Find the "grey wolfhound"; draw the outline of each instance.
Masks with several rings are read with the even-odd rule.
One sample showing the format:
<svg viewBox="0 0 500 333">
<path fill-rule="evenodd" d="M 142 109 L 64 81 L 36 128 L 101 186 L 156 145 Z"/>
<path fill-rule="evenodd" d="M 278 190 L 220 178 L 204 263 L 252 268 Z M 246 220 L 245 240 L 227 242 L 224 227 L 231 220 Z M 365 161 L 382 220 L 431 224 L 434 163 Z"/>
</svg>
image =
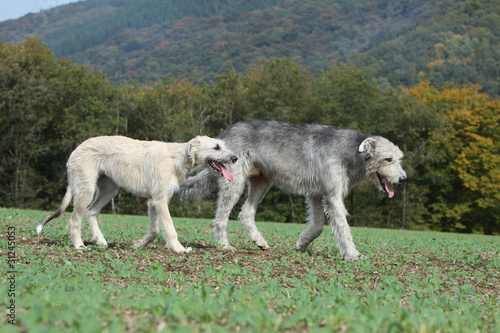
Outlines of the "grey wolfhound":
<svg viewBox="0 0 500 333">
<path fill-rule="evenodd" d="M 408 177 L 400 164 L 404 154 L 398 147 L 383 137 L 362 134 L 354 130 L 342 129 L 324 125 L 308 124 L 292 124 L 273 121 L 249 120 L 234 124 L 228 128 L 219 136 L 231 151 L 239 156 L 239 163 L 228 167 L 235 177 L 232 183 L 219 181 L 207 171 L 202 171 L 182 184 L 179 193 L 183 199 L 202 198 L 219 187 L 218 206 L 213 224 L 217 242 L 230 250 L 227 232 L 229 214 L 243 192 L 247 180 L 249 185 L 248 196 L 239 215 L 239 219 L 251 240 L 262 249 L 270 248 L 255 225 L 255 217 L 257 206 L 273 184 L 284 190 L 305 196 L 308 204 L 308 226 L 300 235 L 295 249 L 305 251 L 310 243 L 322 233 L 325 212 L 338 242 L 341 257 L 348 261 L 358 261 L 359 253 L 355 247 L 347 220 L 348 213 L 345 208 L 344 201 L 350 186 L 366 177 L 390 197 L 394 196 L 393 184 L 405 182 Z"/>
<path fill-rule="evenodd" d="M 166 246 L 176 252 L 189 252 L 192 248 L 184 248 L 179 242 L 168 208 L 169 201 L 189 172 L 199 170 L 205 166 L 215 176 L 222 176 L 232 182 L 233 176 L 224 165 L 224 163 L 236 163 L 237 157 L 228 150 L 222 140 L 199 136 L 186 143 L 169 143 L 154 141 L 141 141 L 119 136 L 102 136 L 86 140 L 73 151 L 67 162 L 68 182 L 67 191 L 59 208 L 47 216 L 38 224 L 37 231 L 39 235 L 47 222 L 61 215 L 73 198 L 74 202 L 73 212 L 68 222 L 68 227 L 74 247 L 78 249 L 84 247 L 81 235 L 81 224 L 83 216 L 86 212 L 93 238 L 101 245 L 108 245 L 98 225 L 97 217 L 101 210 L 118 192 L 120 187 L 136 195 L 146 197 L 148 201 L 149 231 L 136 245 L 145 246 L 155 239 L 161 227 L 166 242 Z"/>
</svg>

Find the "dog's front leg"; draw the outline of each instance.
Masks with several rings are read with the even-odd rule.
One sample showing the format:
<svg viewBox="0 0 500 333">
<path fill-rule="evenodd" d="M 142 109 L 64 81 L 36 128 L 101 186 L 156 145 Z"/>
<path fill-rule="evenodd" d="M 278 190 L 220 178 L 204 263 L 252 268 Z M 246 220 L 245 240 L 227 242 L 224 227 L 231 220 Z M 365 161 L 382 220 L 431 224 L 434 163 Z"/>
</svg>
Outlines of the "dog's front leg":
<svg viewBox="0 0 500 333">
<path fill-rule="evenodd" d="M 234 181 L 230 183 L 225 181 L 219 182 L 219 193 L 217 210 L 213 222 L 215 237 L 218 244 L 222 245 L 225 250 L 235 251 L 235 248 L 230 245 L 229 242 L 227 228 L 228 230 L 229 217 L 233 207 L 237 203 L 239 198 L 244 190 L 246 178 L 244 177 L 235 177 Z M 239 169 L 233 173 L 236 174 L 243 174 L 243 172 Z"/>
<path fill-rule="evenodd" d="M 347 261 L 357 261 L 359 258 L 359 252 L 356 250 L 351 233 L 350 228 L 347 222 L 347 217 L 348 213 L 344 205 L 342 196 L 337 196 L 327 200 L 326 212 L 331 226 L 338 242 L 341 258 Z"/>
<path fill-rule="evenodd" d="M 160 218 L 159 220 L 162 231 L 163 232 L 167 247 L 178 253 L 186 252 L 187 253 L 191 251 L 191 247 L 185 248 L 182 246 L 178 240 L 178 237 L 174 227 L 173 222 L 170 215 L 167 203 L 164 201 L 154 201 L 150 203 L 156 208 Z"/>
</svg>

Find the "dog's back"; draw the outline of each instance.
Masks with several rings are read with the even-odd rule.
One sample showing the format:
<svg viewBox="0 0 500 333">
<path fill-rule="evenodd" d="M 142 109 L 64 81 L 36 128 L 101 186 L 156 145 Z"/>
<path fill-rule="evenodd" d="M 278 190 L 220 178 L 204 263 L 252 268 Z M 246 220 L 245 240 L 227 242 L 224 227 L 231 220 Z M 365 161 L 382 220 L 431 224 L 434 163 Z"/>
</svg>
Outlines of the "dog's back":
<svg viewBox="0 0 500 333">
<path fill-rule="evenodd" d="M 153 180 L 159 180 L 160 169 L 169 175 L 172 171 L 163 169 L 173 169 L 173 163 L 170 154 L 176 154 L 177 150 L 172 148 L 177 145 L 182 145 L 177 143 L 168 143 L 156 141 L 142 141 L 120 136 L 102 136 L 88 139 L 78 146 L 69 157 L 67 164 L 69 178 L 69 182 L 80 182 L 84 181 L 95 183 L 100 176 L 106 176 L 123 189 L 140 196 L 150 197 L 158 188 L 163 188 L 165 185 Z"/>
<path fill-rule="evenodd" d="M 330 126 L 314 124 L 292 124 L 274 121 L 248 120 L 236 124 L 230 127 L 220 135 L 230 149 L 238 152 L 240 158 L 246 159 L 247 163 L 272 180 L 272 182 L 283 189 L 305 195 L 310 195 L 315 192 L 320 195 L 324 193 L 325 177 L 331 177 L 328 173 L 337 171 L 331 170 L 331 166 L 356 164 L 357 168 L 349 168 L 358 172 L 362 166 L 362 161 L 358 161 L 358 146 L 367 136 L 356 131 L 347 129 L 341 129 Z M 357 178 L 357 174 L 352 176 Z"/>
<path fill-rule="evenodd" d="M 254 120 L 248 120 L 234 124 L 226 129 L 219 137 L 224 141 L 229 149 L 239 156 L 239 162 L 244 169 L 244 173 L 248 175 L 256 171 L 269 179 L 276 185 L 285 190 L 309 196 L 321 196 L 327 191 L 324 177 L 330 177 L 328 173 L 337 171 L 331 170 L 330 166 L 349 165 L 349 178 L 359 178 L 362 173 L 363 164 L 358 155 L 359 144 L 368 136 L 353 130 L 336 128 L 331 126 L 312 124 L 293 124 L 274 121 Z M 183 199 L 201 198 L 214 191 L 217 187 L 217 180 L 207 172 L 203 172 L 189 179 L 181 185 L 180 194 Z"/>
</svg>

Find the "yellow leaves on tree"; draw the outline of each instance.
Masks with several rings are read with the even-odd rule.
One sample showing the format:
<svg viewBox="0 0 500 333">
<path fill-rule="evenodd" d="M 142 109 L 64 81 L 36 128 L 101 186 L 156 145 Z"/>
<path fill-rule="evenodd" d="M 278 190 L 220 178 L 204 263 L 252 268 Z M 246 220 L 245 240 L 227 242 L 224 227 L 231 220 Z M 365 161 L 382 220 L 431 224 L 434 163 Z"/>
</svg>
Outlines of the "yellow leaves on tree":
<svg viewBox="0 0 500 333">
<path fill-rule="evenodd" d="M 500 102 L 486 95 L 476 93 L 479 87 L 475 86 L 460 90 L 454 89 L 448 92 L 458 98 L 463 95 L 461 105 L 455 105 L 448 117 L 455 129 L 454 139 L 460 141 L 455 143 L 457 156 L 451 166 L 457 173 L 466 188 L 481 194 L 477 201 L 478 207 L 496 207 L 500 202 L 500 169 L 499 140 Z"/>
<path fill-rule="evenodd" d="M 434 145 L 439 145 L 446 150 L 448 159 L 448 167 L 453 170 L 464 189 L 470 191 L 474 194 L 469 202 L 464 202 L 456 206 L 454 210 L 465 211 L 473 204 L 480 208 L 494 208 L 500 206 L 500 166 L 499 145 L 500 101 L 480 92 L 480 85 L 475 85 L 463 88 L 445 88 L 440 91 L 432 86 L 427 82 L 421 82 L 409 92 L 420 101 L 432 107 L 445 116 L 448 130 L 442 135 L 437 135 Z"/>
</svg>

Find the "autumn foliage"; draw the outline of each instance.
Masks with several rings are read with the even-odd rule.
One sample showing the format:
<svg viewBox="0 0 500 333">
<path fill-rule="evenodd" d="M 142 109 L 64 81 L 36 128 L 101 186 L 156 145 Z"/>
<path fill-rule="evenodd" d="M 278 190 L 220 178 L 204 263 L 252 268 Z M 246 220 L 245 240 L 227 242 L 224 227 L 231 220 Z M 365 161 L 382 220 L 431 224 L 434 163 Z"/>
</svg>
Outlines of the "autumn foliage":
<svg viewBox="0 0 500 333">
<path fill-rule="evenodd" d="M 434 199 L 430 206 L 433 213 L 432 220 L 440 228 L 444 227 L 455 230 L 463 229 L 467 231 L 478 230 L 490 233 L 493 228 L 498 228 L 498 219 L 500 199 L 500 163 L 499 146 L 500 101 L 480 92 L 481 87 L 477 85 L 461 88 L 446 88 L 438 91 L 427 82 L 423 82 L 408 91 L 411 95 L 443 117 L 443 126 L 438 130 L 433 132 L 427 149 L 429 153 L 429 165 L 425 168 L 426 172 L 439 174 L 431 186 L 433 190 L 430 195 Z"/>
</svg>

